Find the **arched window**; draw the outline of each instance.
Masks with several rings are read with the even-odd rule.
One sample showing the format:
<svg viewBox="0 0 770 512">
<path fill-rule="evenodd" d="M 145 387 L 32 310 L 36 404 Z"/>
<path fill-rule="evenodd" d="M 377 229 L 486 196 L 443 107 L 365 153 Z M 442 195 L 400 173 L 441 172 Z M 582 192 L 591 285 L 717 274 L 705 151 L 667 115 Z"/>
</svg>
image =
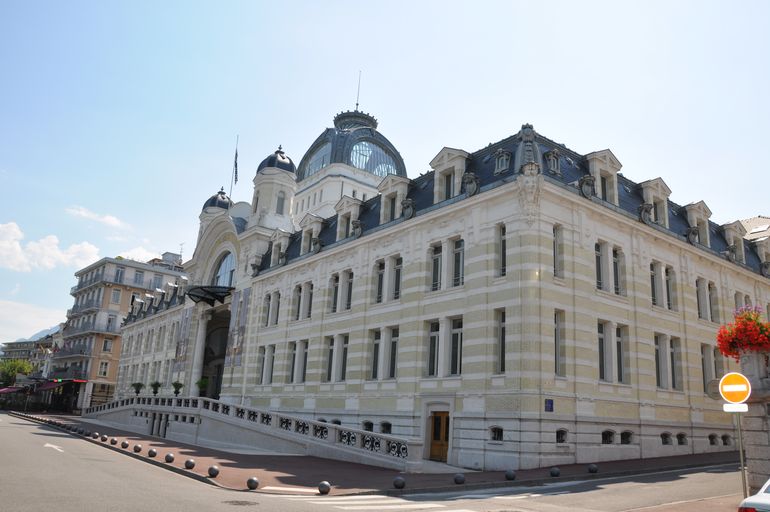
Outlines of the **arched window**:
<svg viewBox="0 0 770 512">
<path fill-rule="evenodd" d="M 614 439 L 615 433 L 610 430 L 606 430 L 602 432 L 602 444 L 614 444 Z"/>
<path fill-rule="evenodd" d="M 669 433 L 662 433 L 660 436 L 662 445 L 672 445 L 672 441 L 671 434 Z"/>
<path fill-rule="evenodd" d="M 276 214 L 280 215 L 284 215 L 285 199 L 285 192 L 281 191 L 279 191 L 277 195 L 276 212 Z"/>
<path fill-rule="evenodd" d="M 567 430 L 564 429 L 560 429 L 556 431 L 556 442 L 557 444 L 566 443 L 567 441 Z"/>
<path fill-rule="evenodd" d="M 716 434 L 711 434 L 708 436 L 709 442 L 709 443 L 711 446 L 715 446 L 719 444 L 718 437 Z"/>
<path fill-rule="evenodd" d="M 232 253 L 228 252 L 222 256 L 216 270 L 213 276 L 211 284 L 217 286 L 232 286 L 235 267 L 235 259 Z"/>
<path fill-rule="evenodd" d="M 351 166 L 367 171 L 381 177 L 385 177 L 389 174 L 397 174 L 397 170 L 394 159 L 384 150 L 378 145 L 368 141 L 360 141 L 353 146 L 350 153 L 349 162 Z"/>
<path fill-rule="evenodd" d="M 732 440 L 730 435 L 725 434 L 721 436 L 723 446 L 729 446 L 732 444 Z"/>
<path fill-rule="evenodd" d="M 684 433 L 680 433 L 676 435 L 677 439 L 677 444 L 680 445 L 686 445 L 687 443 L 687 435 Z"/>
<path fill-rule="evenodd" d="M 326 166 L 330 164 L 331 150 L 331 143 L 326 143 L 317 150 L 309 160 L 304 173 L 304 179 L 314 174 Z"/>
</svg>

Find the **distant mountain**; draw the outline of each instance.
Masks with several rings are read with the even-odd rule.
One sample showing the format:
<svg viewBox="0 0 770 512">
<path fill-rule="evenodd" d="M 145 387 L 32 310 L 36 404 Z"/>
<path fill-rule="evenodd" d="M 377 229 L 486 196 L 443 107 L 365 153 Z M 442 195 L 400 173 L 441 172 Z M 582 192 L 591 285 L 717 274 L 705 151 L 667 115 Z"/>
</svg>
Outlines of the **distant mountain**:
<svg viewBox="0 0 770 512">
<path fill-rule="evenodd" d="M 59 326 L 57 325 L 50 328 L 42 330 L 26 338 L 22 338 L 15 340 L 16 342 L 29 341 L 37 340 L 42 338 L 48 335 L 56 332 L 59 330 Z"/>
</svg>

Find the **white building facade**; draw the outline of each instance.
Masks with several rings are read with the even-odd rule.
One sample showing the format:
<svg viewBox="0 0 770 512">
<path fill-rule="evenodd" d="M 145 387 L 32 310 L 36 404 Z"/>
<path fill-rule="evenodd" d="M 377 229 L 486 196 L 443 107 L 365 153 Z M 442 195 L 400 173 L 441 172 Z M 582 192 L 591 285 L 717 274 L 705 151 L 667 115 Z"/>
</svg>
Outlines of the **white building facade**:
<svg viewBox="0 0 770 512">
<path fill-rule="evenodd" d="M 719 226 L 709 221 L 711 213 L 703 202 L 680 206 L 668 201 L 670 191 L 660 177 L 637 184 L 622 176 L 620 163 L 609 149 L 582 156 L 540 135 L 526 124 L 517 134 L 473 153 L 444 147 L 431 162 L 433 171 L 411 181 L 396 149 L 378 131 L 373 117 L 357 111 L 339 114 L 296 166 L 280 149 L 261 163 L 255 176 L 253 202 L 233 204 L 221 191 L 204 204 L 196 253 L 185 266 L 191 282 L 175 302 L 125 319 L 117 395 L 132 396 L 131 383 L 161 381 L 167 394 L 173 381 L 184 383 L 183 395 L 204 395 L 224 402 L 422 440 L 422 457 L 474 469 L 530 468 L 558 464 L 734 450 L 732 419 L 706 393 L 707 384 L 735 365 L 720 356 L 714 340 L 720 323 L 731 320 L 733 308 L 747 304 L 770 306 L 769 249 L 766 239 L 750 243 L 740 222 Z"/>
</svg>

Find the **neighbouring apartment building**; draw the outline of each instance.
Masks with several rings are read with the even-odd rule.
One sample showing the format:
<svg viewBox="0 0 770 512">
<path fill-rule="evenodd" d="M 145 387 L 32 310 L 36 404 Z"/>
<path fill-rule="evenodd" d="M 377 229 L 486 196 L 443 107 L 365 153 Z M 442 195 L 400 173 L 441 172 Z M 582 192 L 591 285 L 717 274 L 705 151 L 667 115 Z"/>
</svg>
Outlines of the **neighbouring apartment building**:
<svg viewBox="0 0 770 512">
<path fill-rule="evenodd" d="M 557 464 L 734 450 L 732 420 L 706 392 L 707 384 L 734 366 L 715 349 L 719 324 L 731 320 L 733 308 L 748 304 L 770 307 L 770 248 L 767 239 L 748 241 L 742 222 L 715 225 L 704 201 L 676 205 L 663 178 L 635 182 L 620 174 L 621 163 L 609 149 L 582 155 L 541 135 L 525 124 L 516 134 L 474 152 L 444 147 L 430 163 L 432 171 L 410 180 L 398 151 L 378 130 L 375 118 L 358 111 L 340 113 L 308 150 L 297 166 L 280 148 L 258 166 L 251 203 L 232 203 L 222 190 L 203 204 L 196 250 L 188 264 L 189 285 L 136 304 L 125 319 L 117 396 L 132 396 L 131 383 L 161 381 L 166 395 L 173 380 L 183 382 L 185 396 L 200 394 L 229 403 L 423 440 L 422 457 L 470 468 L 527 468 Z"/>
<path fill-rule="evenodd" d="M 60 385 L 51 396 L 53 408 L 78 409 L 110 401 L 114 394 L 121 347 L 120 325 L 134 302 L 143 300 L 148 295 L 154 296 L 157 290 L 166 288 L 168 283 L 177 284 L 183 277 L 180 255 L 167 252 L 163 256 L 144 263 L 122 258 L 104 258 L 76 272 L 77 283 L 70 291 L 75 303 L 67 312 L 67 319 L 63 327 L 61 345 L 53 350 L 51 367 L 47 377 Z"/>
</svg>

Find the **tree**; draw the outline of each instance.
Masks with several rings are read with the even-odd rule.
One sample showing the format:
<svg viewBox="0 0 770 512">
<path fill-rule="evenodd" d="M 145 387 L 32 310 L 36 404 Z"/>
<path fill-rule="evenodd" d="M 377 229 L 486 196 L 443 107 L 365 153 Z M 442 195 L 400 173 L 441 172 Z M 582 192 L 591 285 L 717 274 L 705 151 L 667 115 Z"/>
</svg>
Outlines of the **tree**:
<svg viewBox="0 0 770 512">
<path fill-rule="evenodd" d="M 31 373 L 33 369 L 32 365 L 29 361 L 18 359 L 11 360 L 5 360 L 0 362 L 0 380 L 4 386 L 12 386 L 15 382 L 17 374 L 27 374 Z"/>
</svg>

